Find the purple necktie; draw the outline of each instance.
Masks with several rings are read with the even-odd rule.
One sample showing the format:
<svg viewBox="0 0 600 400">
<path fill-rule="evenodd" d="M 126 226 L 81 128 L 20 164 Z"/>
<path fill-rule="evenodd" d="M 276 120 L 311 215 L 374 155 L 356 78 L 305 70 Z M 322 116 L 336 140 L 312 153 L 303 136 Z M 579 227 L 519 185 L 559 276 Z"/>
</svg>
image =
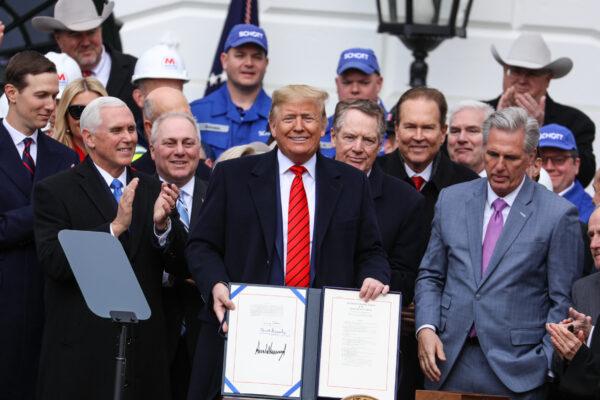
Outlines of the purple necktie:
<svg viewBox="0 0 600 400">
<path fill-rule="evenodd" d="M 483 277 L 487 269 L 497 241 L 501 234 L 504 222 L 502 212 L 504 208 L 509 205 L 501 198 L 497 198 L 492 204 L 494 211 L 488 223 L 482 247 L 482 259 L 481 276 Z"/>
<path fill-rule="evenodd" d="M 502 210 L 509 205 L 501 198 L 497 198 L 492 204 L 494 211 L 488 223 L 482 248 L 482 256 L 481 277 L 483 278 L 489 264 L 494 248 L 503 228 L 503 219 Z M 477 336 L 475 325 L 472 325 L 469 335 L 470 339 Z"/>
</svg>

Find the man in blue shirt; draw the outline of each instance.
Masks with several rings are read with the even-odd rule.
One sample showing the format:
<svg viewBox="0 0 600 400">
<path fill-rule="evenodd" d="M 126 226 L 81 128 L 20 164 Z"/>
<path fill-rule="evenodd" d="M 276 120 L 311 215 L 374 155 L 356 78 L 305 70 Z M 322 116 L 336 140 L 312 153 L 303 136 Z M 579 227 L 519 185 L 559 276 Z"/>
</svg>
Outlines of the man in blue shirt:
<svg viewBox="0 0 600 400">
<path fill-rule="evenodd" d="M 260 27 L 248 24 L 238 24 L 233 27 L 225 43 L 224 51 L 221 55 L 221 61 L 223 68 L 227 75 L 227 82 L 217 90 L 204 98 L 194 101 L 190 104 L 192 113 L 198 121 L 202 136 L 202 143 L 207 153 L 207 157 L 214 160 L 225 150 L 231 147 L 256 141 L 266 142 L 269 136 L 268 127 L 268 116 L 271 105 L 271 99 L 262 88 L 262 83 L 268 63 L 268 46 L 266 34 Z"/>
<path fill-rule="evenodd" d="M 337 76 L 335 80 L 339 101 L 358 100 L 370 100 L 376 102 L 386 110 L 379 97 L 383 82 L 377 58 L 373 50 L 364 48 L 351 48 L 341 52 L 337 69 Z M 333 120 L 333 116 L 328 117 L 328 123 L 325 134 L 321 139 L 321 154 L 331 158 L 335 158 L 335 148 L 331 141 L 331 134 L 330 132 Z"/>
<path fill-rule="evenodd" d="M 582 185 L 575 178 L 579 172 L 580 164 L 580 160 L 574 136 L 569 128 L 556 124 L 550 124 L 540 128 L 540 140 L 538 146 L 543 163 L 543 167 L 549 174 L 551 178 L 554 192 L 568 200 L 577 207 L 580 221 L 587 224 L 589 218 L 595 207 L 593 203 L 590 195 L 586 193 Z"/>
</svg>

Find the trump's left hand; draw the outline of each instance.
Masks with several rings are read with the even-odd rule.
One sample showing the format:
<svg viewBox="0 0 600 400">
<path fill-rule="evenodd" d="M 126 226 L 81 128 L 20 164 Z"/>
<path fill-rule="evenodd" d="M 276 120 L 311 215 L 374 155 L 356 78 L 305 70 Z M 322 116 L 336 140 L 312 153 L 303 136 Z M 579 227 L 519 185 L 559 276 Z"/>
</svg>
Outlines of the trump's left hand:
<svg viewBox="0 0 600 400">
<path fill-rule="evenodd" d="M 154 207 L 153 221 L 157 231 L 164 232 L 168 226 L 168 218 L 171 212 L 175 207 L 179 194 L 179 189 L 173 184 L 162 183 L 161 187 L 161 191 L 156 200 Z"/>
<path fill-rule="evenodd" d="M 367 302 L 370 300 L 375 300 L 380 294 L 384 295 L 389 292 L 389 286 L 384 284 L 377 280 L 373 278 L 365 278 L 365 279 L 360 290 L 359 297 Z"/>
</svg>

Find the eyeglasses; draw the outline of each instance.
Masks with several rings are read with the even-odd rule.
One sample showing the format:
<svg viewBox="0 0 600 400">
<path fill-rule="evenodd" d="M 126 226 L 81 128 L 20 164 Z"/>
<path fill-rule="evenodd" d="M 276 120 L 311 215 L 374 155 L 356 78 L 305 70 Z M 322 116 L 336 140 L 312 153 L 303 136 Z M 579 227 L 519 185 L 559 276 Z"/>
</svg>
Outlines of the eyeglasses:
<svg viewBox="0 0 600 400">
<path fill-rule="evenodd" d="M 73 119 L 78 120 L 81 118 L 82 113 L 86 106 L 87 105 L 72 105 L 68 106 L 67 110 L 69 114 Z"/>
<path fill-rule="evenodd" d="M 541 77 L 551 72 L 546 69 L 531 69 L 519 67 L 511 66 L 506 66 L 505 71 L 508 76 L 523 76 L 528 78 L 537 77 Z"/>
<path fill-rule="evenodd" d="M 566 162 L 567 160 L 572 158 L 575 159 L 575 157 L 571 156 L 556 156 L 552 157 L 548 156 L 543 156 L 541 157 L 542 161 L 542 165 L 547 165 L 548 161 L 551 161 L 553 165 L 558 166 L 563 166 Z"/>
</svg>

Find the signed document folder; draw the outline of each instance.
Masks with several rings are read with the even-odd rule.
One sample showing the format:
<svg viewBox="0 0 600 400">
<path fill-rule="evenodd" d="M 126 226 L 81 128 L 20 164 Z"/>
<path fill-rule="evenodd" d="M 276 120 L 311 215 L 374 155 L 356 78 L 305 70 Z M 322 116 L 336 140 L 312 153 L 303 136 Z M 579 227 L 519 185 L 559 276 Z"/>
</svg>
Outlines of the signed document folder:
<svg viewBox="0 0 600 400">
<path fill-rule="evenodd" d="M 333 288 L 314 289 L 230 283 L 231 298 L 236 308 L 228 313 L 227 320 L 229 329 L 225 347 L 222 392 L 223 396 L 272 399 L 296 399 L 339 398 L 351 395 L 369 395 L 381 400 L 395 400 L 398 380 L 401 294 L 389 293 L 373 301 L 366 302 L 360 299 L 358 290 Z"/>
</svg>

